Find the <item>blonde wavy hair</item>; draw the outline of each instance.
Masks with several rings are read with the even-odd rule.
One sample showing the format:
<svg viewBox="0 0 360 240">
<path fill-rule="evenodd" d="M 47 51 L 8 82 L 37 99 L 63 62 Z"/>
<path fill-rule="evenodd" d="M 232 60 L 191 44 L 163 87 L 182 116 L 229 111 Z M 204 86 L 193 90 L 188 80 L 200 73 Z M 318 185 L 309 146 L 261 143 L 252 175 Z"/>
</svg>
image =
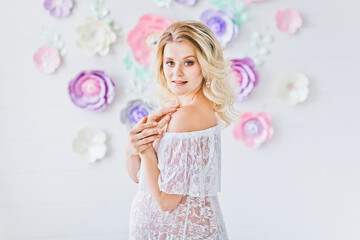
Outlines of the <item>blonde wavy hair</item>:
<svg viewBox="0 0 360 240">
<path fill-rule="evenodd" d="M 224 128 L 230 125 L 232 121 L 236 118 L 238 113 L 234 107 L 236 97 L 235 90 L 235 83 L 231 78 L 231 65 L 230 61 L 224 59 L 223 54 L 223 50 L 215 35 L 206 25 L 196 21 L 183 21 L 176 22 L 169 26 L 162 34 L 153 55 L 152 70 L 153 79 L 157 84 L 157 92 L 155 102 L 159 107 L 167 107 L 174 103 L 175 99 L 175 95 L 168 88 L 166 79 L 164 74 L 163 67 L 164 49 L 166 44 L 172 42 L 177 42 L 188 41 L 193 44 L 202 72 L 204 79 L 200 90 L 202 91 L 206 98 L 210 100 L 215 113 L 221 127 Z M 208 79 L 210 83 L 209 89 L 205 84 Z"/>
</svg>

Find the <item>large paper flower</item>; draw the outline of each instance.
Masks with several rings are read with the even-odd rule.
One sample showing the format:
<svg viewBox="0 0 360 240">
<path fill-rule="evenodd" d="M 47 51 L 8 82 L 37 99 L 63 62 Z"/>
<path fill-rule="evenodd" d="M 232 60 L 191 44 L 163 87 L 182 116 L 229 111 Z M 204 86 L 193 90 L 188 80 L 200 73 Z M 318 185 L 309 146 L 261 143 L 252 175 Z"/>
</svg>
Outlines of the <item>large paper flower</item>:
<svg viewBox="0 0 360 240">
<path fill-rule="evenodd" d="M 289 71 L 282 74 L 278 80 L 276 84 L 276 90 L 277 96 L 287 103 L 294 106 L 298 103 L 303 102 L 307 99 L 309 92 L 309 80 L 305 75 L 304 73 L 298 72 Z"/>
<path fill-rule="evenodd" d="M 116 33 L 103 21 L 97 20 L 93 17 L 89 17 L 85 19 L 85 25 L 78 27 L 76 31 L 78 35 L 77 41 L 76 42 L 78 47 L 86 49 L 89 53 L 93 55 L 97 53 L 103 56 L 108 54 L 110 49 L 110 45 L 116 41 L 117 37 Z"/>
<path fill-rule="evenodd" d="M 172 19 L 159 17 L 153 14 L 147 14 L 140 18 L 138 23 L 135 28 L 131 30 L 128 36 L 127 41 L 131 49 L 135 59 L 142 65 L 149 67 L 151 63 L 151 53 L 154 48 L 159 40 L 160 36 L 165 29 L 173 23 L 176 22 Z"/>
<path fill-rule="evenodd" d="M 237 99 L 238 101 L 242 101 L 248 98 L 257 84 L 258 82 L 258 75 L 254 68 L 255 65 L 253 61 L 249 58 L 245 58 L 241 59 L 233 59 L 231 60 L 232 64 L 231 66 L 233 74 L 234 74 L 235 80 L 239 87 L 239 91 L 237 95 Z"/>
<path fill-rule="evenodd" d="M 271 125 L 271 121 L 269 116 L 265 113 L 260 113 L 256 114 L 248 112 L 241 115 L 233 131 L 234 135 L 237 140 L 242 140 L 246 146 L 254 148 L 258 147 L 262 144 L 270 139 L 273 135 L 273 129 Z"/>
<path fill-rule="evenodd" d="M 103 109 L 112 102 L 115 94 L 114 83 L 112 79 L 102 71 L 83 71 L 77 76 L 69 82 L 68 90 L 72 101 L 75 105 L 81 108 L 85 108 L 89 110 L 95 111 L 99 111 Z"/>
<path fill-rule="evenodd" d="M 198 1 L 199 0 L 175 0 L 177 3 L 190 7 L 195 5 Z"/>
<path fill-rule="evenodd" d="M 145 102 L 139 99 L 129 101 L 126 106 L 121 112 L 121 122 L 125 124 L 126 124 L 129 129 L 131 128 L 145 116 L 149 116 L 148 115 L 153 109 Z"/>
<path fill-rule="evenodd" d="M 45 0 L 44 2 L 44 6 L 46 10 L 48 10 L 53 17 L 60 18 L 67 17 L 70 13 L 74 5 L 73 0 Z"/>
<path fill-rule="evenodd" d="M 61 63 L 61 59 L 59 51 L 56 48 L 48 46 L 41 46 L 34 55 L 33 60 L 35 64 L 37 69 L 42 72 L 48 74 L 55 72 L 55 70 L 59 67 Z"/>
<path fill-rule="evenodd" d="M 94 128 L 87 127 L 80 130 L 79 131 L 75 139 L 73 140 L 72 145 L 73 151 L 80 154 L 82 160 L 93 164 L 96 160 L 101 159 L 105 156 L 107 150 L 106 141 L 106 134 L 102 131 L 98 129 Z"/>
<path fill-rule="evenodd" d="M 298 30 L 302 25 L 303 21 L 301 16 L 298 11 L 297 11 L 293 9 L 284 9 L 286 10 L 282 10 L 278 11 L 275 18 L 277 23 L 277 28 L 281 31 L 289 34 L 293 34 L 297 32 Z"/>
<path fill-rule="evenodd" d="M 237 36 L 238 31 L 238 27 L 233 21 L 233 14 L 225 9 L 221 10 L 217 10 L 209 9 L 202 13 L 201 18 L 200 16 L 201 21 L 205 24 L 214 32 L 222 46 L 224 47 Z"/>
</svg>

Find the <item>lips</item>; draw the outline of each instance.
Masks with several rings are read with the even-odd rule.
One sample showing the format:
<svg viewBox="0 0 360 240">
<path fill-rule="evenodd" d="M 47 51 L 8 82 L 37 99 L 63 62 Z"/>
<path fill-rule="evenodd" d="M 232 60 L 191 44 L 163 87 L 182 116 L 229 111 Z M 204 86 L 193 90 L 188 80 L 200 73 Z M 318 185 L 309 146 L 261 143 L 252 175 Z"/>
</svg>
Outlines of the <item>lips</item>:
<svg viewBox="0 0 360 240">
<path fill-rule="evenodd" d="M 178 84 L 183 84 L 189 82 L 187 81 L 183 81 L 175 80 L 171 82 Z"/>
</svg>

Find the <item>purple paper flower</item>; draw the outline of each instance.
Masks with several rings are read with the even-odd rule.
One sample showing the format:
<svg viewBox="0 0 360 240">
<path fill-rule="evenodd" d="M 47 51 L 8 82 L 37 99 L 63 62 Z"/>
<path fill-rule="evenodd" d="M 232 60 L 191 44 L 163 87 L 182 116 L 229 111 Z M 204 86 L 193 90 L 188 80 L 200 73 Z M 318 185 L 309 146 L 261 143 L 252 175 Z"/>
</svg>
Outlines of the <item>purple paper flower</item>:
<svg viewBox="0 0 360 240">
<path fill-rule="evenodd" d="M 255 64 L 254 63 L 250 58 L 244 58 L 242 59 L 233 59 L 231 60 L 232 64 L 231 66 L 233 74 L 235 78 L 236 83 L 239 85 L 239 92 L 237 95 L 237 99 L 238 101 L 242 101 L 248 98 L 253 90 L 253 88 L 257 85 L 258 81 L 258 75 L 256 71 L 254 69 Z"/>
<path fill-rule="evenodd" d="M 148 115 L 153 109 L 145 102 L 139 99 L 129 101 L 126 106 L 121 112 L 121 122 L 127 125 L 129 129 L 131 128 L 145 116 L 149 116 Z"/>
<path fill-rule="evenodd" d="M 48 10 L 53 17 L 60 18 L 67 17 L 70 13 L 74 5 L 73 0 L 45 0 L 44 2 L 44 6 L 46 10 Z"/>
<path fill-rule="evenodd" d="M 198 1 L 199 0 L 175 0 L 177 3 L 190 7 L 195 5 Z"/>
<path fill-rule="evenodd" d="M 218 39 L 221 45 L 224 47 L 237 36 L 238 31 L 238 27 L 237 25 L 233 23 L 233 14 L 225 9 L 221 10 L 217 10 L 209 9 L 202 13 L 201 18 L 200 16 L 201 21 L 205 24 L 214 32 Z"/>
<path fill-rule="evenodd" d="M 114 83 L 112 79 L 102 71 L 82 71 L 79 75 L 69 82 L 69 86 L 68 88 L 71 99 L 75 105 L 81 108 L 85 108 L 89 110 L 95 111 L 99 111 L 103 109 L 112 102 L 115 94 Z"/>
</svg>

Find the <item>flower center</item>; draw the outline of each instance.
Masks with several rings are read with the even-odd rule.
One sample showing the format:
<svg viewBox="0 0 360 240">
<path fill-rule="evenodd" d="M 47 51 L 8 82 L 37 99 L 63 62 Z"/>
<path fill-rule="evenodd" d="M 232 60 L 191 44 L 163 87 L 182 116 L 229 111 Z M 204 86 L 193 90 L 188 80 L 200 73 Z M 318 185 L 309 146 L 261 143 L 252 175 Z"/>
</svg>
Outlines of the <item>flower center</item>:
<svg viewBox="0 0 360 240">
<path fill-rule="evenodd" d="M 58 7 L 62 6 L 62 0 L 56 0 L 54 3 L 54 5 Z"/>
<path fill-rule="evenodd" d="M 141 106 L 136 106 L 131 110 L 129 115 L 130 121 L 131 123 L 135 124 L 143 118 L 143 117 L 148 115 L 148 110 Z"/>
<path fill-rule="evenodd" d="M 99 94 L 99 93 L 101 89 L 100 85 L 98 81 L 98 80 L 91 78 L 87 78 L 81 85 L 81 89 L 85 96 L 91 96 Z"/>
<path fill-rule="evenodd" d="M 147 36 L 145 40 L 145 44 L 147 47 L 147 48 L 151 50 L 154 49 L 159 40 L 160 34 L 156 32 L 152 32 L 154 33 L 151 33 Z"/>
<path fill-rule="evenodd" d="M 292 83 L 288 83 L 286 86 L 288 90 L 292 90 L 294 88 L 294 84 Z"/>
<path fill-rule="evenodd" d="M 216 33 L 216 35 L 222 35 L 226 30 L 226 24 L 224 20 L 218 17 L 214 17 L 209 20 L 207 24 L 214 33 Z"/>
<path fill-rule="evenodd" d="M 257 119 L 251 119 L 247 121 L 244 126 L 244 130 L 245 134 L 251 137 L 254 137 L 260 135 L 263 129 L 260 123 Z"/>
</svg>

